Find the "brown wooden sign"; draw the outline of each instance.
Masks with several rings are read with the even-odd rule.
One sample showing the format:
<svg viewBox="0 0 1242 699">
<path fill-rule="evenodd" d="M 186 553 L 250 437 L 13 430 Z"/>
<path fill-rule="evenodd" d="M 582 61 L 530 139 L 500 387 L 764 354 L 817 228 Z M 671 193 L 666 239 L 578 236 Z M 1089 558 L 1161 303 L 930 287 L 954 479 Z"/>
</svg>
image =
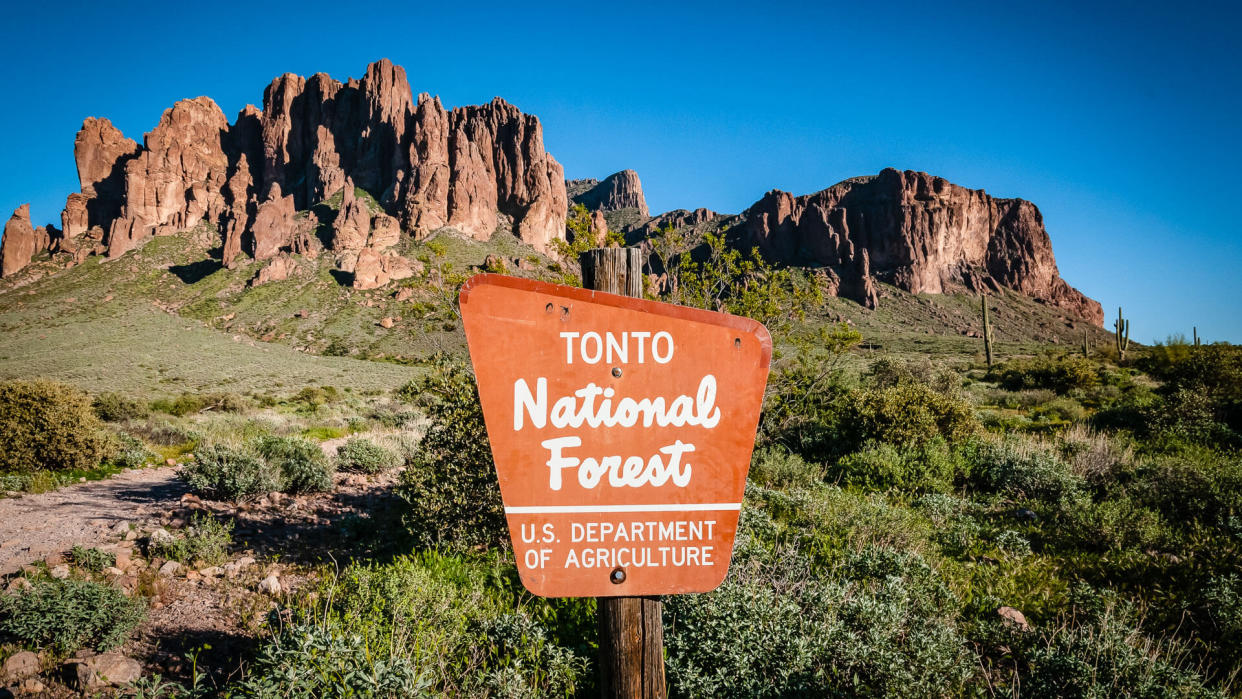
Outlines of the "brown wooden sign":
<svg viewBox="0 0 1242 699">
<path fill-rule="evenodd" d="M 659 595 L 711 591 L 724 580 L 731 556 L 771 355 L 771 338 L 761 323 L 741 317 L 506 276 L 483 274 L 470 279 L 461 289 L 460 306 L 521 580 L 530 592 L 547 597 Z"/>
</svg>

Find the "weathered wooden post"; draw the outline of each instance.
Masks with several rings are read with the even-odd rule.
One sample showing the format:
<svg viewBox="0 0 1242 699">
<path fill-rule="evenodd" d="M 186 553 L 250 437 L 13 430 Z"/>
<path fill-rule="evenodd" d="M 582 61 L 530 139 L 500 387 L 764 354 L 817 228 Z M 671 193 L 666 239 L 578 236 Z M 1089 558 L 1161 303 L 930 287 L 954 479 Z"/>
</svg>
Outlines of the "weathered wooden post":
<svg viewBox="0 0 1242 699">
<path fill-rule="evenodd" d="M 748 318 L 643 299 L 642 252 L 635 249 L 595 249 L 581 255 L 585 289 L 498 274 L 478 274 L 462 285 L 460 307 L 518 572 L 527 591 L 543 597 L 591 597 L 598 600 L 601 691 L 608 699 L 662 699 L 666 696 L 661 596 L 710 592 L 724 581 L 730 564 L 772 352 L 771 336 L 761 324 Z"/>
<path fill-rule="evenodd" d="M 601 696 L 607 699 L 663 699 L 666 695 L 663 648 L 662 603 L 658 597 L 599 597 L 597 614 L 600 652 L 599 656 Z M 580 258 L 584 288 L 634 297 L 642 297 L 642 251 L 636 248 L 598 248 L 584 252 Z"/>
</svg>

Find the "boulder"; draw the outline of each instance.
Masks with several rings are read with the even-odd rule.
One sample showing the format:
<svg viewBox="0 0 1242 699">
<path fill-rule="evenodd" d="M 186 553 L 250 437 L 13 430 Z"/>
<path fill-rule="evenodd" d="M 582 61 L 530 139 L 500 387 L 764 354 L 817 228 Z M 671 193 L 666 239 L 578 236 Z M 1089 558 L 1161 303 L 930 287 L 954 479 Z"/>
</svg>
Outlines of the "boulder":
<svg viewBox="0 0 1242 699">
<path fill-rule="evenodd" d="M 18 681 L 36 675 L 40 672 L 41 663 L 38 654 L 30 651 L 19 651 L 5 660 L 3 664 L 3 676 L 8 682 Z"/>
<path fill-rule="evenodd" d="M 1003 606 L 997 609 L 998 616 L 1000 616 L 1005 624 L 1016 628 L 1021 631 L 1027 631 L 1030 627 L 1023 613 L 1017 609 L 1007 606 Z"/>
<path fill-rule="evenodd" d="M 360 250 L 353 268 L 354 277 L 353 287 L 362 291 L 381 287 L 392 281 L 407 278 L 422 270 L 422 263 L 417 261 L 413 262 L 393 252 L 381 252 L 369 246 Z"/>
<path fill-rule="evenodd" d="M 286 280 L 297 268 L 297 264 L 289 254 L 283 253 L 273 259 L 261 269 L 250 283 L 251 288 L 270 282 Z"/>
<path fill-rule="evenodd" d="M 109 652 L 86 658 L 72 660 L 68 663 L 70 674 L 76 688 L 83 691 L 110 686 L 120 686 L 136 681 L 142 676 L 142 666 L 138 661 L 115 652 Z"/>
</svg>

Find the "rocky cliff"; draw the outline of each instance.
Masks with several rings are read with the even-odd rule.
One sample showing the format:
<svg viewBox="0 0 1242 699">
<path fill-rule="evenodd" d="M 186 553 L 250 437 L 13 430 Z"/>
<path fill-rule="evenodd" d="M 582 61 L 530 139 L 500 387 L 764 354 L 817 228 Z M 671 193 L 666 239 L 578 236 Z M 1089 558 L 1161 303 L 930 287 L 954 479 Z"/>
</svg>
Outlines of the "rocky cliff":
<svg viewBox="0 0 1242 699">
<path fill-rule="evenodd" d="M 117 257 L 155 236 L 174 234 L 203 222 L 215 224 L 223 236 L 222 261 L 229 266 L 243 253 L 264 260 L 285 251 L 303 252 L 319 244 L 299 213 L 348 189 L 329 248 L 353 260 L 377 239 L 376 255 L 404 232 L 418 237 L 445 226 L 484 240 L 503 227 L 538 249 L 546 250 L 552 238 L 563 238 L 567 199 L 562 168 L 544 149 L 540 121 L 498 98 L 485 105 L 446 110 L 437 99 L 424 94 L 414 99 L 403 69 L 383 59 L 369 66 L 361 79 L 339 82 L 322 73 L 309 78 L 288 74 L 276 78 L 264 91 L 262 110 L 248 105 L 231 124 L 216 103 L 207 97 L 183 100 L 167 110 L 140 147 L 105 119 L 87 119 L 74 142 L 81 191 L 68 196 L 60 229 L 31 229 L 25 210 L 16 212 L 3 241 L 3 276 L 17 272 L 41 249 Z M 41 230 L 49 239 L 40 249 L 32 230 Z M 354 197 L 354 186 L 370 194 L 366 201 Z"/>
<path fill-rule="evenodd" d="M 744 213 L 743 240 L 760 248 L 770 258 L 783 263 L 822 266 L 840 295 L 852 297 L 873 308 L 877 302 L 877 280 L 913 293 L 944 293 L 958 288 L 977 292 L 1004 287 L 1056 306 L 1097 325 L 1104 323 L 1101 305 L 1068 285 L 1060 276 L 1038 207 L 1026 200 L 993 198 L 981 190 L 966 189 L 925 173 L 887 169 L 876 176 L 850 179 L 814 194 L 799 196 L 777 190 L 770 191 Z"/>
<path fill-rule="evenodd" d="M 643 218 L 650 216 L 638 175 L 634 170 L 626 169 L 609 176 L 602 181 L 591 179 L 571 180 L 566 183 L 574 203 L 584 205 L 589 211 L 618 211 L 626 209 L 633 209 Z"/>
</svg>

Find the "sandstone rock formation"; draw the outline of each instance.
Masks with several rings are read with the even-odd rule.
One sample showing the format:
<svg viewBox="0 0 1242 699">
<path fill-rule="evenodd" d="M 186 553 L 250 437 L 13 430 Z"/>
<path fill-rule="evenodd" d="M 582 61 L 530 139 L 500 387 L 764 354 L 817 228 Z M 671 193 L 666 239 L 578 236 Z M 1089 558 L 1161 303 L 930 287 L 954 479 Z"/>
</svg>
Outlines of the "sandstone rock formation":
<svg viewBox="0 0 1242 699">
<path fill-rule="evenodd" d="M 31 225 L 29 213 L 29 204 L 24 204 L 16 209 L 4 227 L 3 237 L 0 241 L 0 277 L 8 277 L 23 269 L 39 251 L 35 232 Z"/>
<path fill-rule="evenodd" d="M 616 211 L 626 209 L 635 209 L 642 218 L 650 215 L 638 175 L 633 169 L 626 169 L 609 176 L 601 182 L 591 179 L 570 181 L 567 186 L 574 191 L 573 202 L 584 205 L 589 211 Z"/>
<path fill-rule="evenodd" d="M 362 290 L 374 289 L 385 285 L 391 281 L 409 278 L 423 269 L 421 262 L 413 261 L 391 252 L 381 252 L 375 248 L 367 246 L 360 250 L 354 268 L 354 275 L 353 287 Z"/>
<path fill-rule="evenodd" d="M 874 177 L 852 178 L 818 193 L 797 197 L 777 189 L 768 193 L 744 214 L 746 242 L 758 245 L 769 257 L 782 263 L 823 265 L 841 278 L 841 293 L 873 306 L 875 302 L 875 281 L 883 281 L 912 293 L 943 293 L 957 286 L 974 291 L 1005 287 L 1062 308 L 1097 325 L 1103 325 L 1102 306 L 1068 285 L 1059 275 L 1041 215 L 1034 205 L 1021 199 L 996 199 L 979 190 L 966 189 L 925 173 L 887 169 Z"/>
<path fill-rule="evenodd" d="M 381 251 L 398 243 L 403 229 L 421 236 L 448 225 L 481 240 L 506 227 L 524 241 L 546 252 L 552 239 L 563 237 L 567 200 L 561 166 L 544 150 L 540 121 L 498 98 L 484 105 L 446 110 L 438 100 L 422 94 L 416 103 L 403 69 L 384 59 L 369 66 L 361 79 L 339 82 L 322 73 L 306 78 L 288 73 L 275 79 L 264 91 L 262 110 L 248 105 L 232 124 L 208 97 L 182 100 L 167 110 L 141 146 L 125 136 L 106 119 L 86 119 L 74 146 L 81 191 L 70 195 L 61 216 L 61 231 L 46 227 L 47 246 L 79 256 L 101 251 L 114 259 L 157 235 L 168 235 L 208 222 L 220 232 L 222 262 L 231 267 L 246 251 L 264 260 L 282 251 L 318 251 L 320 244 L 295 215 L 344 193 L 339 222 L 333 229 L 333 247 L 356 252 L 367 246 Z M 9 274 L 26 265 L 25 247 L 37 244 L 18 232 L 9 246 Z M 355 196 L 355 186 L 379 200 L 381 211 Z"/>
</svg>

